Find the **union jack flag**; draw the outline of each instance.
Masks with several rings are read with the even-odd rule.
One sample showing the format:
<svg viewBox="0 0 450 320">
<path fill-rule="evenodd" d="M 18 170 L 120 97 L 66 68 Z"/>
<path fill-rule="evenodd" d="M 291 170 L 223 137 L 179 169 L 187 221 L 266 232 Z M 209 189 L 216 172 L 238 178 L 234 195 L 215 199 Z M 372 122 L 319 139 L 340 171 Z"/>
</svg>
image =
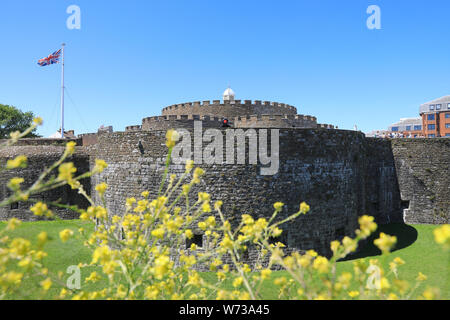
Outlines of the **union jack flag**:
<svg viewBox="0 0 450 320">
<path fill-rule="evenodd" d="M 48 57 L 38 60 L 38 65 L 43 66 L 47 66 L 53 64 L 59 63 L 59 61 L 61 53 L 61 49 L 59 49 L 59 50 L 49 55 Z"/>
</svg>

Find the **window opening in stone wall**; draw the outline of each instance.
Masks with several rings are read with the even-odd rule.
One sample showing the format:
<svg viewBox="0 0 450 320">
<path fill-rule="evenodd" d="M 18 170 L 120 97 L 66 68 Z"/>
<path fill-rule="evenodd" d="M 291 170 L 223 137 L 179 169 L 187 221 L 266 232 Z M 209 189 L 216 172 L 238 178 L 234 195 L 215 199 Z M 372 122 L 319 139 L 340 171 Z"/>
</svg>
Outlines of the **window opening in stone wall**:
<svg viewBox="0 0 450 320">
<path fill-rule="evenodd" d="M 194 244 L 198 247 L 201 248 L 203 247 L 203 235 L 201 234 L 195 234 L 192 239 L 187 239 L 186 242 L 186 247 L 189 248 Z"/>
<path fill-rule="evenodd" d="M 11 203 L 10 208 L 11 210 L 15 210 L 19 209 L 19 203 L 17 202 L 13 202 L 15 203 Z"/>
<path fill-rule="evenodd" d="M 410 201 L 408 200 L 402 200 L 401 203 L 401 208 L 402 210 L 409 209 L 410 205 Z"/>
</svg>

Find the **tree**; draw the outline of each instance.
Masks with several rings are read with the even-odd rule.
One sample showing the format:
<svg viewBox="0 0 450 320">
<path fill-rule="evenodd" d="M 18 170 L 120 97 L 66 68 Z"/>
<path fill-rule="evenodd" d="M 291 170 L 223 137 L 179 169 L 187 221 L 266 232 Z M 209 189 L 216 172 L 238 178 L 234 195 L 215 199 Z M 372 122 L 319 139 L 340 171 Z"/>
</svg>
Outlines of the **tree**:
<svg viewBox="0 0 450 320">
<path fill-rule="evenodd" d="M 11 132 L 19 131 L 22 132 L 29 128 L 33 122 L 34 116 L 33 112 L 25 112 L 25 113 L 13 106 L 6 105 L 0 104 L 0 139 L 8 139 Z M 28 138 L 37 137 L 39 136 L 35 133 L 36 129 L 26 136 Z"/>
</svg>

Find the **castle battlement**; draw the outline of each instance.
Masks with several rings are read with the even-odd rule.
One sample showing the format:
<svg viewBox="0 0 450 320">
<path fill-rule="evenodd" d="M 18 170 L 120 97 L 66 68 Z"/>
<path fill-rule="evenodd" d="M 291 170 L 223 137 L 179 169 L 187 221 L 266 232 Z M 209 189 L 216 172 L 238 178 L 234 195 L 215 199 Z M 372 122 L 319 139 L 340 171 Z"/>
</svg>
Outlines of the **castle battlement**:
<svg viewBox="0 0 450 320">
<path fill-rule="evenodd" d="M 253 115 L 239 116 L 234 118 L 234 124 L 233 122 L 235 128 L 317 128 L 317 118 L 312 116 L 307 115 L 303 115 L 265 114 L 258 115 Z"/>
<path fill-rule="evenodd" d="M 140 125 L 134 125 L 132 126 L 127 126 L 126 128 L 126 132 L 142 131 L 140 130 L 142 130 L 142 126 Z"/>
<path fill-rule="evenodd" d="M 329 129 L 335 129 L 335 126 L 330 124 L 318 124 L 318 128 Z"/>
<path fill-rule="evenodd" d="M 243 114 L 257 114 L 261 113 L 280 114 L 294 114 L 298 111 L 295 107 L 288 104 L 275 102 L 256 100 L 236 100 L 232 101 L 212 100 L 214 101 L 207 100 L 203 101 L 187 102 L 168 106 L 162 109 L 162 115 L 185 114 L 203 114 L 201 113 L 220 114 L 226 117 L 230 116 L 224 113 L 229 113 L 235 111 Z"/>
<path fill-rule="evenodd" d="M 195 121 L 193 120 L 209 121 L 213 121 L 217 122 L 221 121 L 224 117 L 218 117 L 207 115 L 194 115 L 191 114 L 187 115 L 168 115 L 158 116 L 148 117 L 143 119 L 143 124 L 150 123 L 168 121 L 179 121 L 188 120 Z"/>
</svg>

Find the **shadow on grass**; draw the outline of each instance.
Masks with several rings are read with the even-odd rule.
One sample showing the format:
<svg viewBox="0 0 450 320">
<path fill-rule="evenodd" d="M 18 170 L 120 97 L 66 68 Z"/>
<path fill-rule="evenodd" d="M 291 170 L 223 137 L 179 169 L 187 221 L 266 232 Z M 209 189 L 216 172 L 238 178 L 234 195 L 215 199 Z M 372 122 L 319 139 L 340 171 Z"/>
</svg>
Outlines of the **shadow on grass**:
<svg viewBox="0 0 450 320">
<path fill-rule="evenodd" d="M 364 243 L 361 243 L 362 248 L 357 252 L 348 256 L 340 261 L 354 260 L 369 257 L 377 256 L 381 255 L 381 252 L 373 243 L 375 239 L 379 238 L 380 233 L 382 232 L 389 235 L 397 237 L 397 243 L 395 247 L 392 252 L 403 249 L 412 245 L 416 241 L 418 237 L 418 233 L 416 229 L 411 226 L 405 224 L 395 223 L 396 224 L 380 225 L 375 233 L 370 236 Z"/>
</svg>

